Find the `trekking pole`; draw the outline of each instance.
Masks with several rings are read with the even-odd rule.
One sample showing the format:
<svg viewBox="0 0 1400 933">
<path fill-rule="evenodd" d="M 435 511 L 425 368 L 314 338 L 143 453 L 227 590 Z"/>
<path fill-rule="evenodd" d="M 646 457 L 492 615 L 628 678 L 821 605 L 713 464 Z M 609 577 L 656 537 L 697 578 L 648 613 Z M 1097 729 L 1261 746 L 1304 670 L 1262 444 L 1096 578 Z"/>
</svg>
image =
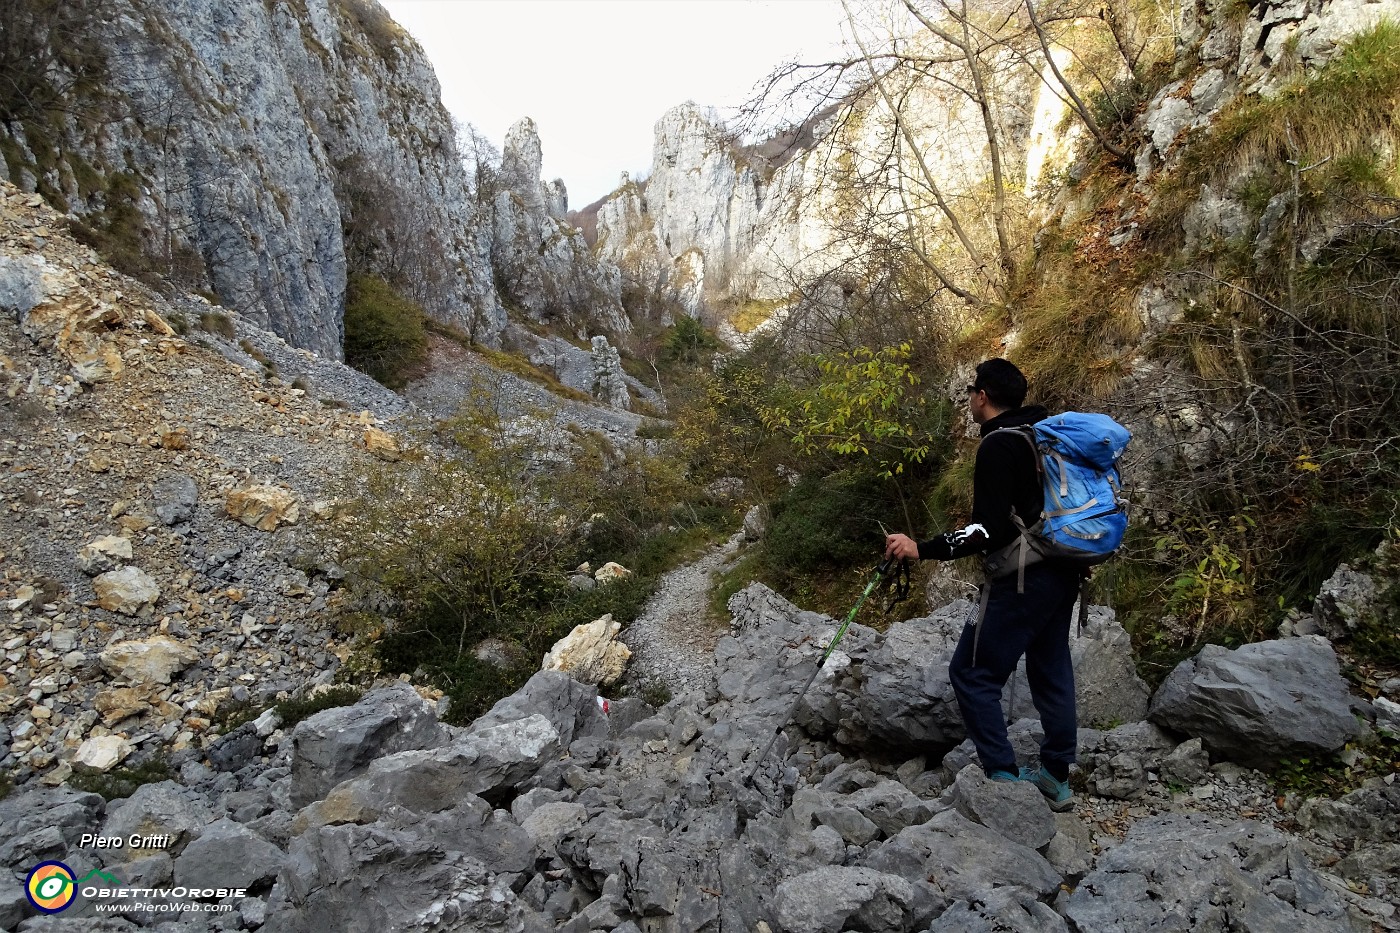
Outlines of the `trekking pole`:
<svg viewBox="0 0 1400 933">
<path fill-rule="evenodd" d="M 769 754 L 778 736 L 795 715 L 801 700 L 824 666 L 866 599 L 892 569 L 904 567 L 907 578 L 907 562 L 898 562 L 893 558 L 886 558 L 877 567 L 874 575 L 829 642 L 816 667 L 795 698 L 785 718 L 776 728 L 773 735 L 756 760 L 753 767 L 744 780 L 745 785 L 751 787 L 757 771 Z"/>
</svg>

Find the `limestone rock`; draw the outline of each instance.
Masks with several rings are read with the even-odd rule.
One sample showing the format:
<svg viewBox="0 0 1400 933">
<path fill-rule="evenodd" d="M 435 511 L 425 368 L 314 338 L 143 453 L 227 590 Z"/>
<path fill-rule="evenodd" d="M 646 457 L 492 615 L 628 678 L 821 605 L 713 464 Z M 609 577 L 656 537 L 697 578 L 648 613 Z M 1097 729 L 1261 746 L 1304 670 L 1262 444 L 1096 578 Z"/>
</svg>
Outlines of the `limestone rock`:
<svg viewBox="0 0 1400 933">
<path fill-rule="evenodd" d="M 402 451 L 395 437 L 388 432 L 371 426 L 365 428 L 362 437 L 362 442 L 366 450 L 379 459 L 391 462 L 398 461 L 402 456 Z"/>
<path fill-rule="evenodd" d="M 543 658 L 542 670 L 562 671 L 583 682 L 603 686 L 609 685 L 621 679 L 632 652 L 616 638 L 622 627 L 609 613 L 593 622 L 577 626 L 566 636 L 558 641 Z"/>
<path fill-rule="evenodd" d="M 226 502 L 226 510 L 229 515 L 245 525 L 264 531 L 272 531 L 282 525 L 295 524 L 299 517 L 299 503 L 292 493 L 282 488 L 268 485 L 259 485 L 235 490 L 228 495 Z"/>
<path fill-rule="evenodd" d="M 43 260 L 36 257 L 17 258 L 0 253 L 0 308 L 22 323 L 33 308 L 45 299 L 45 293 L 42 272 Z"/>
<path fill-rule="evenodd" d="M 1125 841 L 1101 856 L 1096 867 L 1071 893 L 1061 895 L 1057 907 L 1080 933 L 1139 933 L 1170 928 L 1334 931 L 1340 933 L 1351 929 L 1343 901 L 1326 886 L 1295 844 L 1273 827 L 1247 820 L 1229 826 L 1199 814 L 1157 816 L 1140 822 L 1130 830 Z"/>
<path fill-rule="evenodd" d="M 372 691 L 352 706 L 324 710 L 299 723 L 292 734 L 292 803 L 299 808 L 319 798 L 342 781 L 364 772 L 375 759 L 404 750 L 436 748 L 448 738 L 432 710 L 411 686 L 401 683 Z"/>
<path fill-rule="evenodd" d="M 949 793 L 958 811 L 966 817 L 991 829 L 1008 839 L 1033 849 L 1039 849 L 1051 841 L 1058 830 L 1053 815 L 1040 792 L 1031 783 L 1018 781 L 996 782 L 988 780 L 980 765 L 968 765 L 960 771 Z"/>
<path fill-rule="evenodd" d="M 343 822 L 372 823 L 397 807 L 418 814 L 430 814 L 452 809 L 470 794 L 495 802 L 512 795 L 518 785 L 559 753 L 558 733 L 544 716 L 537 714 L 524 719 L 472 732 L 449 744 L 432 749 L 399 752 L 373 760 L 364 774 L 341 783 L 299 815 L 296 829 Z"/>
<path fill-rule="evenodd" d="M 591 345 L 594 371 L 592 390 L 593 396 L 602 402 L 615 408 L 630 410 L 631 400 L 623 373 L 617 348 L 610 345 L 605 336 L 598 335 L 591 338 Z"/>
<path fill-rule="evenodd" d="M 1376 727 L 1388 733 L 1393 737 L 1400 738 L 1400 704 L 1384 697 L 1378 697 L 1371 702 L 1376 715 Z"/>
<path fill-rule="evenodd" d="M 168 684 L 173 676 L 199 660 L 199 651 L 166 635 L 158 635 L 145 640 L 119 642 L 103 650 L 98 657 L 102 667 L 115 677 L 132 685 L 155 684 Z"/>
<path fill-rule="evenodd" d="M 85 739 L 78 748 L 73 757 L 72 762 L 100 772 L 106 772 L 122 762 L 131 751 L 129 743 L 121 736 L 109 735 Z"/>
<path fill-rule="evenodd" d="M 78 553 L 77 558 L 78 565 L 83 572 L 91 576 L 104 574 L 116 568 L 121 561 L 130 561 L 133 557 L 133 549 L 129 539 L 121 536 L 102 536 L 83 546 Z"/>
<path fill-rule="evenodd" d="M 96 577 L 92 583 L 100 605 L 104 609 L 131 616 L 149 612 L 159 598 L 161 591 L 157 584 L 146 572 L 134 567 L 127 567 L 119 570 L 109 571 Z"/>
<path fill-rule="evenodd" d="M 174 861 L 173 876 L 177 884 L 193 887 L 239 887 L 251 889 L 274 881 L 287 858 L 283 852 L 241 824 L 226 818 L 209 824 L 196 839 L 189 843 Z"/>
<path fill-rule="evenodd" d="M 1379 588 L 1371 575 L 1354 570 L 1344 563 L 1322 584 L 1314 604 L 1313 616 L 1322 633 L 1332 639 L 1341 639 L 1351 634 L 1358 626 L 1374 619 L 1378 611 Z"/>
<path fill-rule="evenodd" d="M 903 878 L 864 868 L 830 866 L 814 870 L 782 883 L 776 891 L 775 914 L 784 933 L 837 933 L 845 929 L 858 929 L 876 933 L 901 933 L 912 928 L 914 893 L 912 885 Z"/>
<path fill-rule="evenodd" d="M 601 584 L 605 584 L 632 576 L 632 572 L 618 563 L 609 561 L 593 573 L 595 580 Z"/>
<path fill-rule="evenodd" d="M 447 848 L 424 832 L 424 825 L 399 829 L 386 824 L 324 826 L 294 840 L 285 869 L 268 902 L 265 929 L 272 933 L 311 933 L 315 930 L 335 930 L 344 933 L 400 933 L 429 929 L 470 931 L 543 930 L 543 925 L 526 923 L 527 907 L 511 888 L 509 875 L 495 873 L 478 857 L 468 853 L 474 839 L 484 837 L 480 815 L 468 808 L 454 823 L 446 819 L 440 831 L 457 841 Z"/>
<path fill-rule="evenodd" d="M 169 844 L 162 852 L 172 857 L 178 856 L 188 844 L 199 836 L 213 819 L 212 811 L 197 794 L 171 781 L 142 785 L 124 802 L 110 810 L 101 830 L 102 835 L 119 836 L 125 840 L 132 835 L 148 836 L 167 835 Z M 141 848 L 124 847 L 116 851 L 116 858 L 125 862 L 141 858 L 146 852 Z"/>
<path fill-rule="evenodd" d="M 167 719 L 178 718 L 182 711 L 179 706 L 160 699 L 157 682 L 150 682 L 140 686 L 100 689 L 93 698 L 93 708 L 101 718 L 104 725 L 111 727 L 128 718 L 153 713 Z"/>
<path fill-rule="evenodd" d="M 1233 650 L 1209 644 L 1195 657 L 1181 663 L 1163 683 L 1151 702 L 1150 719 L 1166 728 L 1201 738 L 1210 754 L 1253 767 L 1269 767 L 1284 758 L 1336 751 L 1359 730 L 1351 712 L 1349 691 L 1330 643 L 1317 635 L 1255 643 Z"/>
<path fill-rule="evenodd" d="M 568 747 L 579 738 L 605 738 L 609 732 L 609 718 L 599 709 L 597 689 L 556 671 L 539 671 L 517 692 L 497 702 L 491 710 L 471 724 L 470 731 L 478 731 L 540 715 L 545 716 L 558 734 L 561 747 Z"/>
</svg>

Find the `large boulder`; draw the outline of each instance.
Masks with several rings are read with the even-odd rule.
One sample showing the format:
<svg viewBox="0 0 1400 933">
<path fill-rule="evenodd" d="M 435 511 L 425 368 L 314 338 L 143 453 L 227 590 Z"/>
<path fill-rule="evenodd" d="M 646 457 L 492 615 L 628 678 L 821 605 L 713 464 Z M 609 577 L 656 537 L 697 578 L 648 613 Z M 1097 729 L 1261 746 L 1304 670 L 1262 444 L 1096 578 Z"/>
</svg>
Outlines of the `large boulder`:
<svg viewBox="0 0 1400 933">
<path fill-rule="evenodd" d="M 399 683 L 373 691 L 352 706 L 325 710 L 299 723 L 292 733 L 292 803 L 298 808 L 320 798 L 342 781 L 364 772 L 375 759 L 401 751 L 435 748 L 447 742 L 447 734 L 439 723 L 433 710 L 408 684 Z"/>
<path fill-rule="evenodd" d="M 125 840 L 133 836 L 162 838 L 164 844 L 159 850 L 171 857 L 178 856 L 188 844 L 199 837 L 215 818 L 205 800 L 197 794 L 171 781 L 141 785 L 130 797 L 109 812 L 100 834 Z M 116 850 L 116 858 L 129 861 L 147 856 L 151 853 L 145 848 L 125 846 Z"/>
<path fill-rule="evenodd" d="M 25 873 L 38 862 L 63 858 L 80 840 L 82 834 L 94 832 L 93 827 L 100 824 L 106 803 L 98 794 L 84 793 L 63 786 L 56 788 L 39 788 L 13 793 L 0 800 L 0 865 Z"/>
<path fill-rule="evenodd" d="M 924 823 L 908 827 L 860 861 L 863 866 L 903 877 L 927 879 L 947 901 L 959 899 L 979 900 L 996 887 L 1019 887 L 1029 891 L 1033 897 L 1046 898 L 1058 889 L 1063 878 L 1036 850 L 1006 838 L 994 830 L 970 821 L 955 810 L 944 810 Z"/>
<path fill-rule="evenodd" d="M 966 732 L 947 673 L 948 664 L 969 614 L 975 611 L 975 605 L 958 599 L 929 616 L 891 625 L 877 646 L 865 656 L 861 669 L 862 682 L 853 706 L 854 721 L 847 732 L 864 732 L 862 745 L 871 743 L 942 752 L 964 740 Z"/>
<path fill-rule="evenodd" d="M 1146 819 L 1134 825 L 1123 842 L 1108 851 L 1072 893 L 1061 895 L 1056 906 L 1079 933 L 1143 933 L 1167 930 L 1300 930 L 1342 933 L 1351 929 L 1343 901 L 1325 885 L 1297 844 L 1273 827 L 1251 821 L 1229 824 L 1196 814 L 1173 814 Z"/>
<path fill-rule="evenodd" d="M 450 744 L 432 749 L 403 751 L 373 760 L 365 773 L 338 785 L 299 817 L 299 827 L 349 822 L 372 823 L 394 807 L 422 815 L 452 809 L 468 794 L 499 801 L 511 796 L 518 785 L 559 753 L 558 732 L 539 714 L 468 734 Z"/>
<path fill-rule="evenodd" d="M 777 888 L 774 906 L 780 928 L 787 933 L 835 933 L 847 929 L 865 930 L 869 933 L 903 933 L 913 928 L 914 890 L 910 882 L 902 878 L 865 868 L 829 866 L 816 869 L 783 882 Z"/>
<path fill-rule="evenodd" d="M 1181 663 L 1164 682 L 1151 702 L 1150 719 L 1163 727 L 1201 739 L 1211 755 L 1254 767 L 1270 767 L 1285 758 L 1337 751 L 1360 730 L 1352 713 L 1349 692 L 1330 643 L 1317 635 L 1255 643 L 1232 650 L 1209 644 L 1195 657 Z"/>
<path fill-rule="evenodd" d="M 238 887 L 252 889 L 269 886 L 279 873 L 286 857 L 282 851 L 241 824 L 225 818 L 208 825 L 200 836 L 189 844 L 174 861 L 173 873 L 176 884 L 192 887 Z"/>
<path fill-rule="evenodd" d="M 1358 627 L 1374 621 L 1379 610 L 1380 589 L 1371 575 L 1355 570 L 1343 562 L 1322 585 L 1314 602 L 1313 620 L 1323 634 L 1332 639 L 1342 639 L 1353 633 Z"/>
<path fill-rule="evenodd" d="M 469 844 L 473 836 L 472 826 L 409 827 L 402 829 L 377 823 L 367 826 L 351 825 L 319 827 L 292 841 L 288 861 L 269 899 L 263 933 L 320 933 L 329 929 L 347 933 L 408 933 L 421 930 L 496 931 L 542 928 L 525 926 L 526 911 L 512 890 L 510 875 L 495 873 L 458 843 L 446 845 L 430 829 Z"/>
<path fill-rule="evenodd" d="M 158 635 L 142 641 L 122 641 L 109 646 L 100 653 L 99 662 L 106 672 L 119 680 L 133 685 L 156 684 L 168 684 L 173 676 L 198 661 L 201 656 L 196 649 L 165 635 Z"/>
<path fill-rule="evenodd" d="M 1032 849 L 1039 849 L 1049 843 L 1058 830 L 1054 817 L 1041 793 L 1032 783 L 1017 781 L 990 781 L 980 766 L 968 765 L 960 771 L 948 793 L 949 799 L 963 816 L 992 830 L 1012 841 Z"/>
<path fill-rule="evenodd" d="M 138 568 L 128 567 L 103 573 L 92 581 L 99 605 L 104 609 L 130 616 L 149 615 L 160 596 L 161 590 L 152 577 Z"/>
<path fill-rule="evenodd" d="M 608 719 L 597 703 L 598 693 L 596 687 L 582 683 L 559 671 L 540 671 L 515 693 L 499 701 L 485 714 L 472 723 L 471 732 L 480 732 L 505 724 L 539 715 L 544 717 L 556 731 L 560 747 L 566 748 L 579 738 L 606 738 L 609 732 Z"/>
<path fill-rule="evenodd" d="M 627 646 L 617 639 L 621 626 L 610 613 L 592 622 L 577 626 L 566 636 L 555 643 L 542 662 L 542 670 L 561 671 L 582 682 L 603 686 L 613 684 L 622 677 L 631 654 Z"/>
</svg>

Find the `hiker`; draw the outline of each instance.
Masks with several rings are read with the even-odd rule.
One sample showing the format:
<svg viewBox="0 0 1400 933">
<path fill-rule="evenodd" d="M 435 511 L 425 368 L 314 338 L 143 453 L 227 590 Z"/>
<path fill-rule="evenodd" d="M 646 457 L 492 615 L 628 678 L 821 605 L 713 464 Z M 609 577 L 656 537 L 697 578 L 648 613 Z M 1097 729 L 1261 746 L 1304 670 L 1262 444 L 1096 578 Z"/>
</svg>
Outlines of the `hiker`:
<svg viewBox="0 0 1400 933">
<path fill-rule="evenodd" d="M 979 625 L 966 624 L 949 666 L 949 675 L 965 725 L 988 777 L 995 781 L 1024 780 L 1034 782 L 1057 812 L 1073 806 L 1067 770 L 1076 758 L 1077 739 L 1074 677 L 1068 641 L 1071 620 L 1083 573 L 1079 566 L 1051 559 L 1026 566 L 1021 586 L 1016 573 L 985 581 L 985 608 Z M 1019 369 L 1007 360 L 994 358 L 977 365 L 975 381 L 966 387 L 970 412 L 983 437 L 976 455 L 971 523 L 966 527 L 920 543 L 901 533 L 887 535 L 885 557 L 948 560 L 996 551 L 1013 542 L 1019 535 L 1011 516 L 1012 508 L 1027 528 L 1037 521 L 1044 506 L 1034 449 L 1019 432 L 999 429 L 1033 424 L 1049 416 L 1043 406 L 1023 406 L 1028 384 Z M 1040 716 L 1044 734 L 1040 752 L 1040 769 L 1019 769 L 1000 706 L 1003 689 L 1024 653 L 1032 700 Z"/>
</svg>

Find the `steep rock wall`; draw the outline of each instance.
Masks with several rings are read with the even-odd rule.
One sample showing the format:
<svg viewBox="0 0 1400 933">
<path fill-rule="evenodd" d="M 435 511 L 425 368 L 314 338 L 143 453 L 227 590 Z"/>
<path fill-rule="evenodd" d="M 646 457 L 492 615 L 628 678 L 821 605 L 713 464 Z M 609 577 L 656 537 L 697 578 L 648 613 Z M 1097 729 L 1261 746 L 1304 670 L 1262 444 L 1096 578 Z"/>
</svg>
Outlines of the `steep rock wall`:
<svg viewBox="0 0 1400 933">
<path fill-rule="evenodd" d="M 404 279 L 422 283 L 418 298 L 434 316 L 464 324 L 489 339 L 505 324 L 490 276 L 489 250 L 433 72 L 418 46 L 370 0 L 301 0 L 281 4 L 227 3 L 212 0 L 110 0 L 110 17 L 87 24 L 109 55 L 109 81 L 101 99 L 79 101 L 50 139 L 36 140 L 36 124 L 13 126 L 5 172 L 23 188 L 56 190 L 77 217 L 99 226 L 121 203 L 112 181 L 123 177 L 140 220 L 127 231 L 150 253 L 181 264 L 184 277 L 215 292 L 221 301 L 301 346 L 337 359 L 341 354 L 341 322 L 347 265 L 344 226 L 368 230 L 366 251 L 403 266 Z M 41 156 L 50 147 L 63 153 L 56 161 Z"/>
</svg>

